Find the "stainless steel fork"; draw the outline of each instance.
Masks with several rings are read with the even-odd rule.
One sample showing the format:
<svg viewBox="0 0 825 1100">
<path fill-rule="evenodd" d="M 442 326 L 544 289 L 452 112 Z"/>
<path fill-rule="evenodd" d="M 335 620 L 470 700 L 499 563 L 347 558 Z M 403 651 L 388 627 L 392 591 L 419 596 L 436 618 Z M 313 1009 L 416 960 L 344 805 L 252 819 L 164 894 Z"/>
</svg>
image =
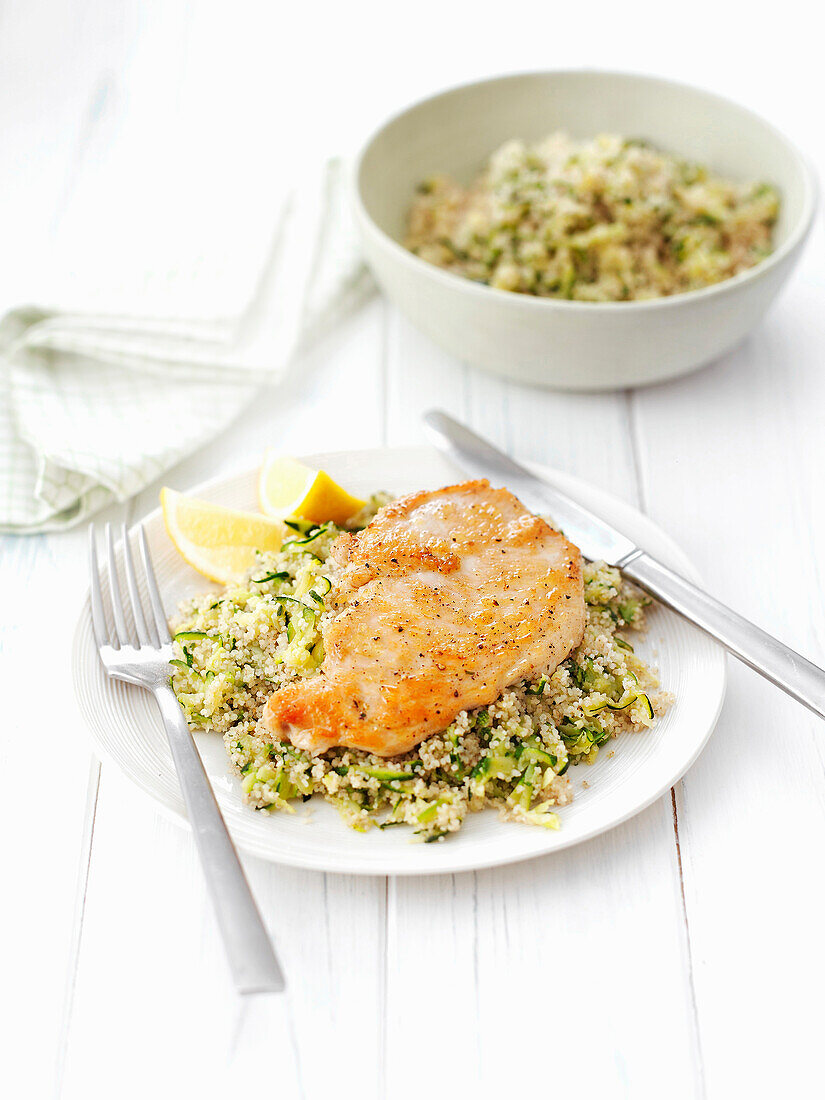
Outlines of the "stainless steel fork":
<svg viewBox="0 0 825 1100">
<path fill-rule="evenodd" d="M 282 971 L 222 816 L 182 710 L 170 684 L 171 639 L 143 527 L 137 529 L 149 608 L 142 600 L 127 530 L 122 526 L 122 555 L 128 598 L 122 599 L 112 528 L 106 524 L 107 568 L 104 585 L 108 582 L 114 629 L 110 634 L 105 613 L 94 526 L 90 526 L 91 606 L 94 632 L 101 662 L 109 676 L 146 688 L 153 693 L 161 713 L 199 855 L 228 956 L 234 982 L 239 993 L 278 992 L 286 988 Z M 135 632 L 128 627 L 125 608 L 130 606 Z"/>
</svg>

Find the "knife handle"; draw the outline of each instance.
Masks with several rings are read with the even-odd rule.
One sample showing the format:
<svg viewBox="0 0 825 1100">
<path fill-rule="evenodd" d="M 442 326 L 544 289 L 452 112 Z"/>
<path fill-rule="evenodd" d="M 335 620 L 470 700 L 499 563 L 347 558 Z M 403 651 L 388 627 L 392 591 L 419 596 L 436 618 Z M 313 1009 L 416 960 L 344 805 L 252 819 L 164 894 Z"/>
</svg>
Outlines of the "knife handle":
<svg viewBox="0 0 825 1100">
<path fill-rule="evenodd" d="M 825 671 L 814 664 L 646 553 L 642 552 L 621 565 L 622 572 L 648 592 L 718 641 L 732 654 L 821 717 L 825 719 Z"/>
</svg>

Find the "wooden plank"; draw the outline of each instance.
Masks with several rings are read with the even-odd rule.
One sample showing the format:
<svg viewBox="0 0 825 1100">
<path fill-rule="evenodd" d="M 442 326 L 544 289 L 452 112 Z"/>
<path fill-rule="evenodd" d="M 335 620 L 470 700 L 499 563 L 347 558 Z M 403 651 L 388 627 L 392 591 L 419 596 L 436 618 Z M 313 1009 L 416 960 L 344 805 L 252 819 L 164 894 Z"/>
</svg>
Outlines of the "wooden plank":
<svg viewBox="0 0 825 1100">
<path fill-rule="evenodd" d="M 85 876 L 94 802 L 87 798 L 90 780 L 95 784 L 88 739 L 77 726 L 68 652 L 87 571 L 84 539 L 79 536 L 0 538 L 0 589 L 3 593 L 3 616 L 6 624 L 0 645 L 0 690 L 8 703 L 0 743 L 0 767 L 7 778 L 0 806 L 0 831 L 5 839 L 2 862 L 4 881 L 15 884 L 15 902 L 3 906 L 0 969 L 3 974 L 3 996 L 0 1005 L 0 1066 L 26 1065 L 31 1096 L 46 1096 L 51 1088 L 63 1025 L 65 990 L 72 971 L 77 886 Z"/>
<path fill-rule="evenodd" d="M 283 962 L 290 986 L 285 996 L 238 998 L 231 987 L 221 945 L 189 834 L 158 815 L 151 803 L 119 774 L 107 768 L 102 783 L 63 1093 L 67 1100 L 105 1094 L 112 1080 L 129 1066 L 123 1096 L 136 1097 L 153 1094 L 216 1097 L 261 1084 L 286 1097 L 323 1095 L 334 1086 L 357 1041 L 370 1067 L 378 1064 L 377 1012 L 380 1001 L 380 947 L 383 936 L 383 880 L 363 880 L 276 867 L 256 860 L 245 860 L 250 880 Z M 375 1079 L 364 1082 L 364 1095 L 378 1097 Z M 322 1035 L 324 1056 L 318 1057 L 318 1041 Z"/>
<path fill-rule="evenodd" d="M 420 417 L 429 407 L 438 407 L 460 418 L 465 413 L 466 369 L 417 330 L 393 308 L 388 306 L 387 341 L 385 364 L 385 399 L 386 415 L 385 442 L 391 446 L 420 445 L 429 443 Z"/>
<path fill-rule="evenodd" d="M 379 1099 L 386 882 L 287 869 L 253 860 L 245 861 L 256 896 L 271 929 L 290 984 L 286 997 L 255 998 L 244 1008 L 229 986 L 222 948 L 189 834 L 169 823 L 115 771 L 103 768 L 74 1002 L 68 1038 L 64 1097 L 82 1099 L 100 1092 L 126 1062 L 132 1063 L 135 1035 L 152 1055 L 134 1067 L 129 1087 L 137 1097 L 158 1089 L 218 1097 L 233 1089 L 269 1082 L 285 1097 L 330 1093 L 356 1047 L 370 1069 L 361 1088 L 362 1095 Z M 376 301 L 342 330 L 334 342 L 319 346 L 297 365 L 289 383 L 260 395 L 240 423 L 168 474 L 170 483 L 186 488 L 208 477 L 258 463 L 267 444 L 289 452 L 352 447 L 355 424 L 360 447 L 380 443 L 380 384 L 384 310 Z M 134 516 L 156 506 L 158 485 L 148 488 L 134 503 Z M 103 1004 L 118 1005 L 118 1012 L 102 1017 Z M 318 1057 L 319 1036 L 323 1039 L 324 1057 Z"/>
<path fill-rule="evenodd" d="M 404 1069 L 411 1022 L 449 1005 L 449 1040 L 432 1047 L 427 1066 L 444 1091 L 480 1089 L 484 1096 L 526 1081 L 535 1068 L 531 1052 L 547 1050 L 547 1031 L 558 1037 L 595 1026 L 586 1057 L 552 1057 L 553 1090 L 566 1097 L 653 1095 L 662 1081 L 668 1081 L 668 1095 L 687 1098 L 697 1094 L 701 1074 L 693 1017 L 684 919 L 671 804 L 669 796 L 618 830 L 577 849 L 523 865 L 440 879 L 390 880 L 387 943 L 387 1085 L 392 1097 L 413 1098 L 421 1083 Z M 625 396 L 564 395 L 518 386 L 447 362 L 424 338 L 395 322 L 403 338 L 389 345 L 389 442 L 411 437 L 411 423 L 420 410 L 437 403 L 460 415 L 516 456 L 555 464 L 599 483 L 632 501 L 637 491 Z"/>
<path fill-rule="evenodd" d="M 821 1014 L 816 979 L 825 964 L 821 929 L 825 913 L 825 883 L 821 855 L 825 837 L 825 790 L 821 722 L 753 673 L 732 660 L 728 696 L 715 736 L 679 790 L 680 833 L 701 1040 L 709 1096 L 815 1095 L 819 1078 L 818 1037 Z M 825 530 L 822 477 L 825 460 L 820 418 L 825 399 L 819 342 L 806 324 L 815 306 L 813 287 L 798 286 L 752 340 L 719 363 L 688 379 L 637 395 L 640 442 L 652 516 L 685 545 L 703 571 L 711 591 L 821 664 L 825 655 L 821 626 L 824 586 L 812 532 Z"/>
<path fill-rule="evenodd" d="M 63 1047 L 64 1024 L 73 984 L 94 818 L 98 772 L 86 734 L 77 720 L 69 658 L 73 631 L 87 577 L 85 531 L 62 535 L 0 538 L 0 590 L 3 594 L 3 629 L 0 635 L 0 686 L 7 705 L 0 747 L 0 766 L 8 778 L 0 806 L 4 882 L 14 884 L 14 903 L 3 905 L 0 956 L 3 985 L 0 1014 L 0 1092 L 44 1098 L 52 1094 Z M 8 155 L 0 159 L 0 231 L 8 259 L 0 274 L 0 311 L 33 301 L 45 254 L 82 162 L 104 126 L 114 90 L 110 77 L 120 66 L 128 46 L 134 6 L 124 0 L 120 20 L 106 19 L 104 3 L 70 7 L 17 4 L 4 7 L 0 59 L 4 95 L 0 99 L 0 130 Z"/>
</svg>

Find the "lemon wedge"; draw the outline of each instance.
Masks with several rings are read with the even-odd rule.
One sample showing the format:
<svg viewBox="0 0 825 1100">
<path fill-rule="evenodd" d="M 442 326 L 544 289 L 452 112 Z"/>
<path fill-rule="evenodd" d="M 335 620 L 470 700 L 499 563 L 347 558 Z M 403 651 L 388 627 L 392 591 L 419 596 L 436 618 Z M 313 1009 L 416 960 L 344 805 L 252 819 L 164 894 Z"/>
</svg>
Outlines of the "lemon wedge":
<svg viewBox="0 0 825 1100">
<path fill-rule="evenodd" d="M 259 501 L 261 509 L 267 515 L 281 519 L 294 516 L 316 523 L 332 522 L 341 524 L 361 510 L 366 502 L 351 495 L 339 485 L 324 470 L 316 470 L 306 466 L 295 459 L 267 452 L 259 478 Z"/>
<path fill-rule="evenodd" d="M 163 488 L 160 496 L 166 530 L 178 551 L 193 568 L 210 579 L 225 584 L 239 581 L 247 571 L 255 565 L 255 551 L 279 551 L 284 538 L 286 526 L 280 521 L 266 516 L 233 510 L 183 495 L 168 488 Z"/>
</svg>

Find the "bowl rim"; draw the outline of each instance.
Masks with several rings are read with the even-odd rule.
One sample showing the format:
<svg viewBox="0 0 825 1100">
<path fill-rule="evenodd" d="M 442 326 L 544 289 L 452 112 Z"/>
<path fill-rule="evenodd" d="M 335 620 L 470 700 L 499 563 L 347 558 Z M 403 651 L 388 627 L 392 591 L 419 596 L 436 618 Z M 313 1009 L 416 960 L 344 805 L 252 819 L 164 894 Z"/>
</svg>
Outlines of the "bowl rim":
<svg viewBox="0 0 825 1100">
<path fill-rule="evenodd" d="M 810 231 L 817 208 L 818 192 L 816 176 L 806 157 L 784 132 L 761 115 L 733 99 L 702 87 L 651 74 L 632 71 L 582 67 L 576 68 L 514 71 L 477 80 L 461 82 L 416 100 L 391 115 L 372 131 L 362 145 L 351 167 L 350 190 L 357 221 L 367 230 L 375 234 L 397 259 L 410 269 L 456 290 L 460 288 L 472 295 L 480 295 L 489 301 L 490 294 L 526 309 L 579 311 L 630 312 L 678 308 L 680 304 L 734 292 L 743 285 L 755 281 L 780 264 L 801 246 Z M 784 242 L 766 258 L 747 270 L 708 286 L 657 298 L 627 301 L 595 302 L 535 296 L 492 287 L 438 267 L 409 251 L 380 227 L 366 208 L 361 192 L 361 179 L 364 160 L 383 133 L 405 116 L 430 103 L 465 90 L 536 77 L 600 76 L 646 82 L 652 86 L 662 86 L 700 95 L 726 108 L 733 108 L 757 121 L 778 139 L 796 165 L 803 184 L 802 211 Z"/>
</svg>

